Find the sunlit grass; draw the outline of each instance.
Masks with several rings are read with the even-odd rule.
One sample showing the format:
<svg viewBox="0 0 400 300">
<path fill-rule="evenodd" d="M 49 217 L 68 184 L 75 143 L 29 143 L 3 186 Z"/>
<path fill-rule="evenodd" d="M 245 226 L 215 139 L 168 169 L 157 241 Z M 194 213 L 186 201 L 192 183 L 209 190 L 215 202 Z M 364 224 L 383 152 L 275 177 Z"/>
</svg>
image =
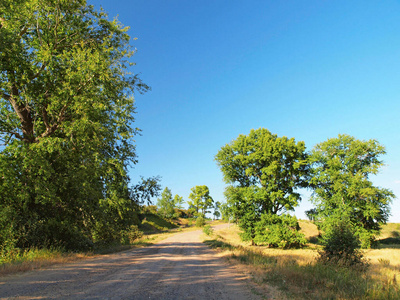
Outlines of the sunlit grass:
<svg viewBox="0 0 400 300">
<path fill-rule="evenodd" d="M 396 238 L 400 237 L 400 224 L 398 223 L 388 223 L 384 225 L 383 224 L 381 231 L 379 238 L 379 239 L 383 239 L 391 237 L 392 238 Z"/>
<path fill-rule="evenodd" d="M 23 272 L 45 267 L 50 266 L 56 264 L 61 264 L 78 260 L 86 258 L 93 256 L 93 253 L 90 252 L 86 253 L 66 253 L 59 249 L 34 249 L 36 248 L 27 250 L 12 249 L 7 252 L 3 251 L 0 258 L 0 276 L 2 276 L 19 272 Z"/>
<path fill-rule="evenodd" d="M 246 270 L 259 285 L 265 285 L 274 286 L 284 293 L 288 299 L 400 299 L 400 285 L 398 281 L 400 277 L 400 249 L 377 249 L 367 250 L 363 252 L 370 265 L 366 272 L 355 269 L 322 265 L 316 261 L 319 246 L 307 247 L 303 249 L 285 250 L 253 246 L 249 243 L 241 241 L 238 235 L 239 228 L 231 225 L 230 229 L 218 230 L 212 239 L 204 242 L 212 247 L 219 249 L 220 255 L 225 257 L 232 262 L 243 266 Z M 311 236 L 316 235 L 311 225 L 305 230 Z"/>
</svg>

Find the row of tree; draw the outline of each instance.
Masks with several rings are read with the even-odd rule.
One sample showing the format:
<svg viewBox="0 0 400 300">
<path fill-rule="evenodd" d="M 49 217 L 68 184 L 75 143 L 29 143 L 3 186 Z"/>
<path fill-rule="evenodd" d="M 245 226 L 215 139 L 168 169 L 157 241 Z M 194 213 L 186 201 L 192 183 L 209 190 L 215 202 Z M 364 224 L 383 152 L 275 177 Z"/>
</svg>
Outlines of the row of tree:
<svg viewBox="0 0 400 300">
<path fill-rule="evenodd" d="M 192 187 L 189 197 L 190 201 L 187 201 L 188 207 L 187 213 L 188 217 L 200 217 L 205 218 L 207 214 L 212 212 L 208 209 L 213 209 L 213 215 L 216 220 L 220 217 L 220 202 L 214 200 L 210 195 L 209 188 L 205 185 Z M 176 194 L 173 198 L 170 188 L 166 187 L 161 194 L 161 198 L 157 199 L 157 205 L 159 214 L 166 218 L 177 218 L 179 215 L 179 210 L 183 210 L 184 198 Z"/>
<path fill-rule="evenodd" d="M 317 222 L 321 229 L 326 231 L 340 220 L 345 220 L 353 227 L 364 248 L 371 246 L 380 228 L 388 219 L 390 211 L 390 204 L 395 195 L 390 190 L 374 186 L 369 177 L 377 173 L 383 162 L 378 158 L 385 153 L 385 148 L 375 140 L 362 141 L 348 135 L 340 135 L 317 145 L 308 153 L 303 142 L 296 142 L 294 138 L 280 137 L 262 128 L 257 130 L 251 130 L 249 135 L 241 135 L 235 140 L 221 148 L 215 158 L 224 176 L 224 180 L 229 184 L 225 191 L 227 203 L 222 209 L 223 214 L 232 214 L 243 231 L 243 238 L 257 244 L 264 244 L 272 246 L 287 247 L 303 245 L 305 241 L 304 236 L 298 232 L 299 227 L 296 219 L 286 213 L 295 209 L 301 199 L 299 191 L 302 187 L 312 189 L 312 201 L 316 207 L 308 212 Z"/>
</svg>

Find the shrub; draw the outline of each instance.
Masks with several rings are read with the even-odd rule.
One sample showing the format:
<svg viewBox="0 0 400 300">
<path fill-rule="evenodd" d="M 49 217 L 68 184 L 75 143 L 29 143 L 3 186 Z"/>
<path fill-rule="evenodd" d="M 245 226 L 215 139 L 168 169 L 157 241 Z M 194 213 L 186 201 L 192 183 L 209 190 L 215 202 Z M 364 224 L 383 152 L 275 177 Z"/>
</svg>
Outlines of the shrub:
<svg viewBox="0 0 400 300">
<path fill-rule="evenodd" d="M 214 229 L 208 224 L 209 225 L 205 225 L 203 228 L 203 232 L 207 235 L 209 236 L 213 234 L 214 233 Z"/>
<path fill-rule="evenodd" d="M 201 216 L 200 216 L 196 219 L 196 223 L 195 223 L 197 227 L 203 227 L 205 224 L 205 219 Z"/>
<path fill-rule="evenodd" d="M 304 234 L 299 232 L 300 227 L 299 226 L 296 217 L 286 214 L 279 216 L 275 214 L 263 214 L 260 221 L 255 224 L 255 235 L 254 240 L 255 244 L 260 245 L 266 245 L 271 247 L 288 248 L 296 248 L 304 246 L 307 242 Z"/>
<path fill-rule="evenodd" d="M 347 267 L 367 267 L 367 262 L 363 258 L 363 254 L 357 249 L 360 247 L 361 243 L 355 232 L 350 222 L 345 220 L 341 220 L 329 227 L 322 236 L 323 250 L 319 252 L 319 261 L 325 264 L 330 264 Z"/>
<path fill-rule="evenodd" d="M 400 237 L 400 233 L 397 231 L 392 231 L 390 235 L 391 237 L 396 238 Z"/>
<path fill-rule="evenodd" d="M 124 244 L 131 244 L 136 240 L 142 237 L 143 236 L 143 232 L 139 230 L 138 226 L 134 225 L 130 225 L 129 229 L 121 231 L 121 243 Z"/>
<path fill-rule="evenodd" d="M 369 231 L 361 227 L 359 227 L 355 232 L 355 234 L 358 238 L 360 242 L 360 246 L 361 248 L 366 249 L 374 247 L 377 245 L 376 239 L 375 237 L 378 232 L 376 231 L 371 230 Z"/>
<path fill-rule="evenodd" d="M 145 205 L 141 207 L 141 213 L 144 214 L 157 214 L 157 206 L 155 205 Z"/>
</svg>

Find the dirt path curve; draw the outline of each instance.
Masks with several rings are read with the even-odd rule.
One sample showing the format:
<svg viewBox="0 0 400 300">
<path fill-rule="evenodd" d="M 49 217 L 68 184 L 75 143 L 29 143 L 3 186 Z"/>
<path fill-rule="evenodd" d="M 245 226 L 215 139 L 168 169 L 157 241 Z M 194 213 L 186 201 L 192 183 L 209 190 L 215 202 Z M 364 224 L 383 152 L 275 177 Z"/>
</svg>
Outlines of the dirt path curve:
<svg viewBox="0 0 400 300">
<path fill-rule="evenodd" d="M 200 241 L 201 230 L 189 232 L 179 233 L 149 247 L 141 248 L 58 266 L 43 270 L 34 271 L 23 274 L 0 278 L 0 299 L 175 299 L 233 299 L 261 299 L 250 291 L 244 275 L 239 273 L 231 266 L 216 256 L 214 252 Z M 221 228 L 226 225 L 218 225 L 216 229 Z"/>
</svg>

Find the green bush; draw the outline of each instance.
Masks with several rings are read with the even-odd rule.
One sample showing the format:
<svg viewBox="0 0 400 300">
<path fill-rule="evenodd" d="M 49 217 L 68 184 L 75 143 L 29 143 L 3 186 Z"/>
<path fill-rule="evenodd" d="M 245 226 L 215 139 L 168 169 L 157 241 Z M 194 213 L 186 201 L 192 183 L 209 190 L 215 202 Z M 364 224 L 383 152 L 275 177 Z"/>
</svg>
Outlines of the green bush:
<svg viewBox="0 0 400 300">
<path fill-rule="evenodd" d="M 360 243 L 360 247 L 364 249 L 367 249 L 375 247 L 377 245 L 376 236 L 378 233 L 377 231 L 373 230 L 367 230 L 361 227 L 358 227 L 355 232 L 356 237 L 359 239 Z"/>
<path fill-rule="evenodd" d="M 211 227 L 212 226 L 208 224 L 203 227 L 203 232 L 207 235 L 209 236 L 213 234 L 214 233 L 214 229 Z"/>
<path fill-rule="evenodd" d="M 298 232 L 300 228 L 297 221 L 297 218 L 286 214 L 279 216 L 275 214 L 263 214 L 260 221 L 256 222 L 255 227 L 254 239 L 254 243 L 258 245 L 266 245 L 270 247 L 289 248 L 296 248 L 304 246 L 307 242 L 307 241 L 303 233 Z"/>
<path fill-rule="evenodd" d="M 201 216 L 199 216 L 196 220 L 196 227 L 203 227 L 205 224 L 205 219 Z"/>
<path fill-rule="evenodd" d="M 319 252 L 319 261 L 325 264 L 330 264 L 347 267 L 361 267 L 363 268 L 367 266 L 367 262 L 363 259 L 363 255 L 359 250 L 361 243 L 356 234 L 355 230 L 350 222 L 342 219 L 335 224 L 332 224 L 322 236 L 323 250 Z"/>
<path fill-rule="evenodd" d="M 158 210 L 156 205 L 145 205 L 141 207 L 141 213 L 144 214 L 157 214 L 157 210 Z"/>
<path fill-rule="evenodd" d="M 136 240 L 142 237 L 143 236 L 143 232 L 139 230 L 138 226 L 134 225 L 131 225 L 128 230 L 123 230 L 121 233 L 121 243 L 124 244 L 131 244 Z"/>
</svg>

